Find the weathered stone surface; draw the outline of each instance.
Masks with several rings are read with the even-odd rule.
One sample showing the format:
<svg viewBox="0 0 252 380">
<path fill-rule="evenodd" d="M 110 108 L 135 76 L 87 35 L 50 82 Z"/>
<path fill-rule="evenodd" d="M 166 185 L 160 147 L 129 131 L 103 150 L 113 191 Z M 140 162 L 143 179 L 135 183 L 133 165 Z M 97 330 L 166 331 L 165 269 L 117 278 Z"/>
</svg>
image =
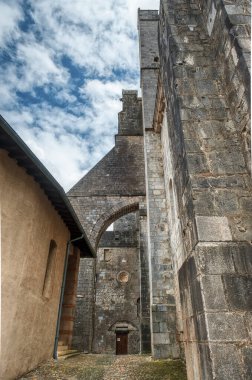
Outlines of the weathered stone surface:
<svg viewBox="0 0 252 380">
<path fill-rule="evenodd" d="M 215 274 L 234 273 L 235 271 L 234 264 L 232 258 L 232 251 L 236 252 L 237 246 L 236 244 L 214 243 L 199 243 L 196 248 L 195 260 L 197 264 L 198 271 L 203 274 Z"/>
<path fill-rule="evenodd" d="M 241 349 L 242 357 L 243 357 L 244 367 L 244 378 L 247 379 L 251 379 L 252 377 L 252 347 L 250 346 L 249 346 Z"/>
<path fill-rule="evenodd" d="M 228 313 L 219 312 L 217 313 L 207 313 L 206 316 L 208 328 L 209 339 L 212 341 L 230 341 L 230 342 L 246 340 L 247 336 L 247 332 L 244 323 L 243 315 Z"/>
<path fill-rule="evenodd" d="M 232 237 L 227 218 L 226 217 L 208 216 L 197 216 L 196 218 L 196 222 L 198 234 L 198 237 L 199 241 L 228 241 L 232 240 Z"/>
<path fill-rule="evenodd" d="M 223 278 L 219 275 L 215 275 L 214 278 L 211 276 L 202 276 L 201 280 L 202 284 L 203 295 L 204 303 L 205 310 L 227 310 L 228 306 L 227 307 L 227 302 L 225 297 L 222 279 Z"/>
<path fill-rule="evenodd" d="M 252 276 L 232 276 L 224 275 L 223 280 L 226 296 L 227 301 L 229 305 L 230 310 L 241 310 L 252 311 Z"/>
<path fill-rule="evenodd" d="M 201 367 L 201 375 L 202 379 L 209 380 L 213 379 L 212 378 L 212 359 L 211 359 L 209 346 L 206 344 L 201 344 L 201 342 L 198 346 L 199 348 L 199 352 Z"/>
<path fill-rule="evenodd" d="M 92 343 L 93 318 L 94 306 L 94 284 L 95 264 L 94 259 L 80 258 L 80 263 L 78 279 L 77 292 L 75 312 L 74 319 L 74 324 L 72 342 L 72 348 L 79 350 L 81 352 L 90 352 Z"/>
<path fill-rule="evenodd" d="M 148 242 L 149 259 L 152 264 L 150 267 L 150 300 L 153 323 L 156 323 L 155 327 L 156 333 L 152 332 L 152 354 L 156 357 L 177 357 L 179 353 L 178 343 L 171 339 L 171 334 L 175 334 L 176 327 L 175 321 L 167 318 L 166 313 L 163 308 L 170 300 L 174 293 L 174 286 L 173 271 L 170 265 L 171 261 L 169 242 L 168 240 L 166 191 L 165 187 L 163 166 L 161 165 L 162 159 L 162 155 L 160 135 L 153 130 L 153 122 L 159 64 L 157 30 L 158 32 L 158 14 L 147 11 L 139 11 L 139 16 L 140 58 L 142 90 L 144 102 L 143 103 L 143 119 L 146 173 L 147 211 L 147 216 L 148 234 L 150 238 Z M 172 308 L 171 315 L 175 315 L 175 304 Z"/>
<path fill-rule="evenodd" d="M 213 372 L 212 376 L 217 380 L 230 379 L 244 379 L 243 375 L 241 357 L 239 357 L 239 352 L 235 345 L 229 344 L 230 345 L 220 344 L 214 344 L 210 343 L 210 350 L 212 359 L 213 367 Z"/>
<path fill-rule="evenodd" d="M 135 354 L 140 352 L 140 324 L 141 320 L 140 311 L 140 267 L 138 247 L 138 237 L 135 237 L 135 244 L 128 245 L 127 237 L 126 231 L 134 230 L 135 236 L 138 225 L 138 215 L 133 214 L 131 218 L 126 216 L 118 220 L 114 225 L 114 235 L 120 234 L 120 247 L 115 247 L 110 245 L 110 240 L 103 238 L 100 243 L 97 255 L 96 268 L 95 299 L 94 326 L 93 353 L 116 353 L 116 324 L 122 324 L 124 328 L 128 328 L 128 354 Z M 121 281 L 120 274 L 125 274 Z M 105 231 L 104 235 L 109 233 Z"/>
<path fill-rule="evenodd" d="M 232 253 L 234 265 L 236 272 L 242 274 L 251 274 L 252 272 L 252 257 L 251 253 L 252 251 L 252 247 L 250 243 L 244 243 L 239 245 Z"/>
<path fill-rule="evenodd" d="M 141 346 L 143 347 L 144 335 L 149 336 L 149 314 L 151 319 L 152 354 L 156 357 L 176 357 L 180 354 L 179 343 L 184 343 L 188 380 L 225 379 L 245 379 L 249 370 L 248 345 L 251 340 L 251 277 L 252 267 L 251 254 L 252 228 L 250 160 L 250 65 L 248 57 L 250 32 L 248 22 L 250 11 L 246 1 L 239 2 L 207 1 L 189 2 L 185 0 L 172 1 L 162 0 L 159 13 L 155 11 L 139 11 L 140 60 L 141 74 L 142 102 L 131 92 L 123 95 L 124 101 L 123 110 L 119 117 L 119 135 L 116 139 L 116 147 L 92 172 L 77 185 L 71 194 L 71 201 L 96 246 L 108 224 L 129 212 L 136 211 L 147 200 L 140 214 L 141 309 Z M 123 248 L 113 232 L 104 236 L 103 242 L 112 242 L 113 247 Z M 133 248 L 135 235 L 131 233 L 124 237 Z M 123 163 L 117 157 L 126 157 Z M 143 137 L 140 131 L 142 125 Z"/>
<path fill-rule="evenodd" d="M 115 140 L 115 147 L 85 176 L 68 192 L 68 196 L 93 246 L 97 248 L 101 235 L 112 222 L 121 216 L 139 209 L 139 202 L 141 202 L 145 195 L 144 158 L 142 128 L 142 108 L 141 99 L 137 97 L 137 91 L 123 91 L 123 110 L 119 115 L 119 119 L 118 134 Z"/>
</svg>

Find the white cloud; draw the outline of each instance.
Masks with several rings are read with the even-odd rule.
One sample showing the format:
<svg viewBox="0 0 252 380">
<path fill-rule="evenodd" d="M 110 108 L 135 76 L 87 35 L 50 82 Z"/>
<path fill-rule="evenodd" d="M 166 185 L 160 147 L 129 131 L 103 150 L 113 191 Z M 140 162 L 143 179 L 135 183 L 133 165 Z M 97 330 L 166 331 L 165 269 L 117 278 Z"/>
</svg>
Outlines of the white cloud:
<svg viewBox="0 0 252 380">
<path fill-rule="evenodd" d="M 34 152 L 50 170 L 61 184 L 68 188 L 74 183 L 78 181 L 84 170 L 81 170 L 82 162 L 82 157 L 88 156 L 88 147 L 86 142 L 71 134 L 63 134 L 57 137 L 49 131 L 37 130 L 35 134 L 33 129 L 31 130 L 26 130 L 26 132 L 23 136 L 27 142 L 27 143 Z M 42 147 L 46 146 L 46 150 Z"/>
<path fill-rule="evenodd" d="M 9 107 L 10 105 L 14 106 L 15 104 L 16 97 L 15 95 L 15 91 L 14 93 L 9 85 L 9 84 L 0 81 L 1 85 L 0 86 L 0 92 L 1 106 L 4 107 Z"/>
<path fill-rule="evenodd" d="M 57 66 L 53 59 L 53 55 L 51 51 L 42 46 L 37 43 L 29 41 L 27 44 L 19 44 L 16 55 L 17 62 L 21 64 L 21 68 L 18 74 L 19 78 L 16 82 L 17 84 L 17 88 L 21 91 L 31 91 L 34 86 L 40 86 L 45 85 L 52 82 L 54 86 L 59 85 L 63 85 L 67 83 L 69 77 L 67 72 L 64 68 Z"/>
<path fill-rule="evenodd" d="M 18 28 L 17 23 L 23 19 L 23 14 L 22 10 L 20 6 L 20 1 L 16 1 L 12 0 L 6 1 L 2 0 L 0 3 L 0 46 L 3 46 L 12 39 L 18 36 Z"/>
<path fill-rule="evenodd" d="M 0 22 L 4 15 L 0 36 L 0 42 L 10 58 L 5 64 L 0 65 L 0 110 L 3 115 L 62 185 L 67 190 L 76 182 L 110 150 L 114 143 L 114 135 L 117 131 L 117 115 L 122 106 L 120 100 L 122 89 L 134 89 L 138 87 L 138 53 L 137 30 L 137 8 L 157 9 L 159 0 L 99 0 L 95 2 L 79 0 L 71 2 L 67 0 L 28 0 L 24 3 L 20 0 L 0 1 Z M 30 5 L 25 10 L 34 21 L 25 32 L 18 28 L 18 22 L 22 21 L 25 3 Z M 71 68 L 81 71 L 76 83 L 71 75 Z M 72 66 L 61 64 L 67 56 Z M 38 88 L 45 94 L 37 98 L 36 92 Z M 10 40 L 16 47 L 9 50 L 8 44 Z M 122 73 L 116 77 L 116 70 Z"/>
<path fill-rule="evenodd" d="M 108 73 L 112 68 L 125 66 L 127 69 L 136 70 L 138 62 L 137 61 L 138 49 L 136 49 L 137 27 L 137 8 L 142 7 L 146 8 L 158 6 L 158 0 L 126 0 L 106 0 L 108 1 L 101 0 L 85 2 L 82 0 L 76 0 L 73 2 L 58 0 L 42 0 L 38 1 L 32 0 L 32 14 L 47 40 L 48 45 L 55 51 L 62 53 L 67 52 L 74 62 L 80 66 L 100 74 Z"/>
</svg>

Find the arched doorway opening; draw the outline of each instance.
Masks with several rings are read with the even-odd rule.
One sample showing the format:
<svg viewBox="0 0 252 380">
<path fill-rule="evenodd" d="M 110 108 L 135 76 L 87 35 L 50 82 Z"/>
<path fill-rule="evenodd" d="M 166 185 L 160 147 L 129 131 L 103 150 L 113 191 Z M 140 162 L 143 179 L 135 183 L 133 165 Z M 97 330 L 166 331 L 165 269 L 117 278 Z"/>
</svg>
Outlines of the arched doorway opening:
<svg viewBox="0 0 252 380">
<path fill-rule="evenodd" d="M 95 245 L 96 249 L 98 248 L 100 240 L 102 235 L 112 223 L 119 219 L 123 216 L 137 211 L 138 209 L 139 211 L 139 202 L 133 201 L 133 202 L 129 199 L 127 203 L 123 202 L 121 202 L 115 206 L 108 210 L 103 214 L 100 217 L 97 221 L 93 228 L 92 233 L 95 239 Z"/>
<path fill-rule="evenodd" d="M 94 318 L 93 352 L 98 353 L 116 354 L 120 355 L 131 354 L 136 354 L 140 352 L 140 319 L 137 302 L 140 297 L 140 275 L 139 240 L 139 211 L 128 213 L 114 221 L 114 230 L 110 231 L 106 230 L 101 236 L 97 251 L 95 293 Z"/>
<path fill-rule="evenodd" d="M 146 210 L 143 202 L 139 205 L 140 199 L 132 199 L 128 198 L 111 207 L 107 207 L 105 212 L 101 213 L 93 227 L 92 231 L 97 250 L 97 259 L 81 259 L 78 281 L 77 297 L 72 348 L 85 352 L 104 353 L 116 353 L 115 332 L 108 332 L 109 327 L 114 322 L 122 319 L 129 320 L 139 328 L 128 336 L 128 353 L 145 353 L 150 352 L 150 329 L 149 304 L 149 271 L 147 253 Z M 106 230 L 111 223 L 114 223 L 114 230 Z M 130 313 L 134 314 L 133 318 Z"/>
</svg>

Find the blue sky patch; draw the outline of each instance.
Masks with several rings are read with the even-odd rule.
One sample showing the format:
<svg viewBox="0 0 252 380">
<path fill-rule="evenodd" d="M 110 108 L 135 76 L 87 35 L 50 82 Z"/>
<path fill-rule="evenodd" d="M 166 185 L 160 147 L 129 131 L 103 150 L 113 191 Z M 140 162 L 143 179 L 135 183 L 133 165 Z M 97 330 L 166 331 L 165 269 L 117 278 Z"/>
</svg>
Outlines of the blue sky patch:
<svg viewBox="0 0 252 380">
<path fill-rule="evenodd" d="M 105 0 L 98 0 L 94 2 L 51 0 L 9 0 L 0 2 L 0 113 L 20 135 L 38 157 L 67 191 L 71 187 L 114 146 L 114 135 L 117 131 L 117 118 L 122 106 L 120 101 L 122 89 L 137 89 L 139 85 L 139 74 L 137 30 L 137 9 L 158 9 L 159 0 L 127 0 L 123 1 Z"/>
</svg>

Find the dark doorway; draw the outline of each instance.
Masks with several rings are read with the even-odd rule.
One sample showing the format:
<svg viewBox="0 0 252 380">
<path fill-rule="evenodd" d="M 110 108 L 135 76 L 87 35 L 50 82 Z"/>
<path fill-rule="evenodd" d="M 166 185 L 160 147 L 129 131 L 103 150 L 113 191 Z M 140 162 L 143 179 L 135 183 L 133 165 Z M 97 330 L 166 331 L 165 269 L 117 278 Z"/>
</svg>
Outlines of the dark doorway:
<svg viewBox="0 0 252 380">
<path fill-rule="evenodd" d="M 128 333 L 126 332 L 117 332 L 116 335 L 116 355 L 127 355 L 128 353 Z"/>
</svg>

